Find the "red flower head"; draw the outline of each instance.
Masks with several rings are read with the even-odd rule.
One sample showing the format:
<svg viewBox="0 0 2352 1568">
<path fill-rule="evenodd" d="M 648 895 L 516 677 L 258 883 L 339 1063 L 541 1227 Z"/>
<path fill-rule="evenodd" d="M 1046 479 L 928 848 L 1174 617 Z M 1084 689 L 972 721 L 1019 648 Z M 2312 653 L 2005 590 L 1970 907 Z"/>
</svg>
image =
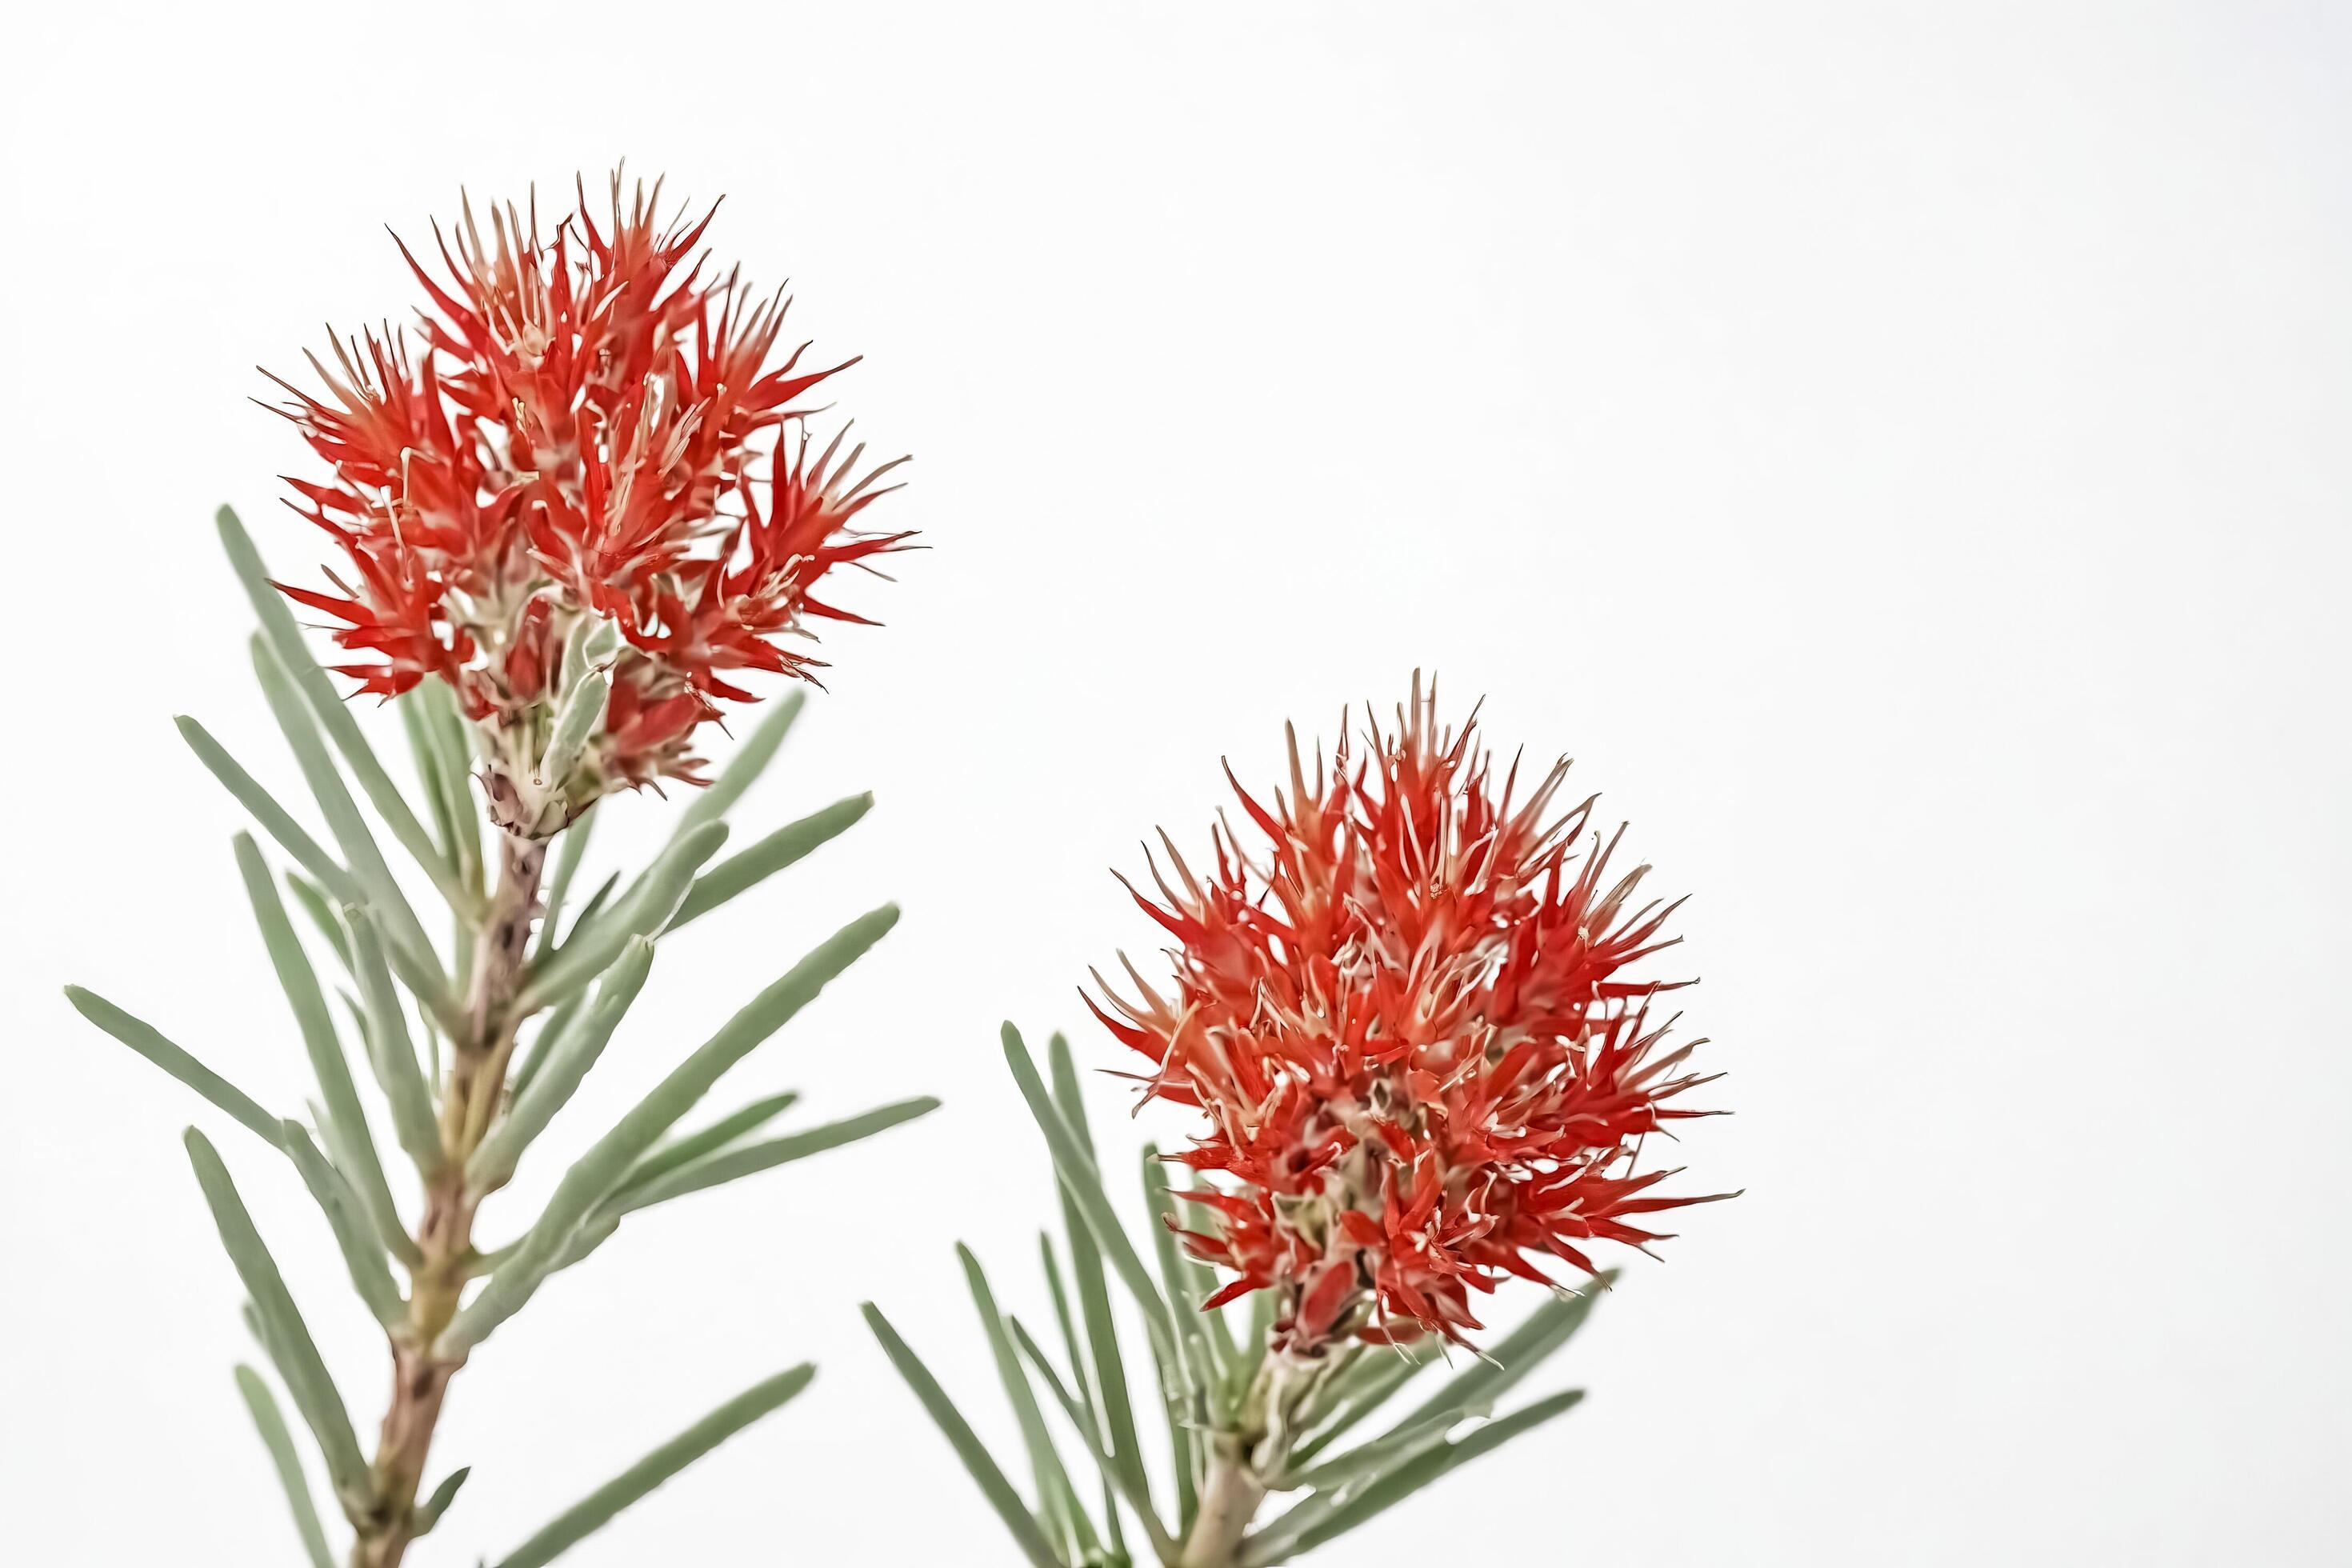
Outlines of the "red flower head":
<svg viewBox="0 0 2352 1568">
<path fill-rule="evenodd" d="M 334 535 L 353 565 L 332 595 L 286 586 L 289 597 L 337 618 L 336 642 L 364 658 L 339 667 L 366 691 L 393 696 L 436 676 L 516 751 L 505 771 L 527 780 L 556 706 L 593 669 L 611 685 L 599 740 L 583 750 L 572 773 L 520 805 L 520 830 L 550 831 L 606 790 L 668 776 L 696 781 L 690 738 L 723 700 L 751 700 L 735 672 L 755 670 L 811 679 L 821 661 L 782 645 L 815 619 L 861 619 L 814 595 L 825 573 L 904 547 L 907 533 L 866 534 L 851 527 L 895 462 L 857 473 L 863 446 L 841 456 L 839 435 L 812 464 L 801 397 L 851 363 L 803 371 L 805 344 L 776 360 L 787 299 L 752 299 L 736 273 L 707 280 L 698 247 L 711 219 L 658 221 L 659 184 L 625 202 L 617 173 L 601 221 L 584 198 L 542 243 L 536 211 L 496 210 L 487 242 L 468 205 L 454 242 L 441 240 L 446 286 L 401 247 L 430 299 L 415 353 L 394 332 L 335 348 L 336 370 L 310 360 L 326 390 L 316 396 L 279 381 L 294 399 L 283 409 L 333 472 L 327 484 L 290 479 L 302 513 Z"/>
<path fill-rule="evenodd" d="M 1275 1335 L 1285 1350 L 1308 1357 L 1342 1337 L 1383 1343 L 1477 1328 L 1469 1300 L 1512 1274 L 1550 1283 L 1538 1258 L 1591 1272 L 1591 1242 L 1649 1243 L 1641 1216 L 1704 1199 L 1656 1194 L 1668 1171 L 1633 1171 L 1643 1139 L 1697 1112 L 1667 1103 L 1702 1079 L 1680 1070 L 1696 1041 L 1668 1050 L 1650 1004 L 1677 984 L 1625 972 L 1670 942 L 1658 935 L 1675 906 L 1631 905 L 1647 867 L 1608 879 L 1614 840 L 1584 842 L 1592 800 L 1550 816 L 1568 768 L 1564 761 L 1515 805 L 1516 764 L 1496 792 L 1489 756 L 1474 748 L 1475 723 L 1442 731 L 1418 678 L 1393 734 L 1369 731 L 1361 761 L 1342 740 L 1328 773 L 1319 752 L 1310 782 L 1292 737 L 1289 790 L 1266 805 L 1234 786 L 1264 846 L 1249 853 L 1229 825 L 1213 834 L 1214 874 L 1198 877 L 1167 843 L 1173 882 L 1151 867 L 1160 899 L 1136 899 L 1176 940 L 1174 995 L 1163 996 L 1128 966 L 1141 998 L 1088 1005 L 1118 1037 L 1158 1064 L 1146 1094 L 1202 1109 L 1211 1122 L 1182 1163 L 1223 1178 L 1212 1191 L 1178 1191 L 1207 1216 L 1187 1247 L 1237 1274 L 1213 1304 L 1261 1288 L 1279 1290 Z"/>
</svg>

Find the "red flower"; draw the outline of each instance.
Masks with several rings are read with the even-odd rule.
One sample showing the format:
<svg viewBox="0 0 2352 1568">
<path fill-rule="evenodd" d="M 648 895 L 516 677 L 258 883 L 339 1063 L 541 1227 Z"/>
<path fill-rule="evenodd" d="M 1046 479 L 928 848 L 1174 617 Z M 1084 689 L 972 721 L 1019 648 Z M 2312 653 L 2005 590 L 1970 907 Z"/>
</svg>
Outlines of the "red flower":
<svg viewBox="0 0 2352 1568">
<path fill-rule="evenodd" d="M 560 668 L 570 632 L 583 616 L 612 621 L 618 631 L 604 746 L 585 763 L 615 783 L 691 775 L 690 734 L 721 700 L 751 698 L 720 673 L 749 668 L 807 679 L 821 662 L 779 645 L 814 619 L 860 619 L 813 595 L 825 572 L 903 547 L 908 535 L 853 532 L 850 521 L 883 492 L 873 481 L 895 463 L 854 477 L 863 447 L 834 467 L 839 438 L 811 468 L 804 428 L 786 455 L 784 426 L 805 420 L 801 396 L 852 363 L 803 371 L 805 345 L 776 359 L 787 299 L 751 299 L 736 274 L 707 280 L 697 249 L 711 219 L 657 221 L 658 184 L 625 202 L 618 174 L 602 222 L 584 198 L 542 243 L 536 211 L 494 210 L 487 240 L 467 205 L 453 244 L 436 232 L 446 282 L 401 248 L 430 299 L 415 354 L 396 333 L 336 347 L 334 370 L 311 359 L 325 391 L 314 395 L 280 381 L 294 400 L 283 409 L 332 470 L 331 483 L 291 479 L 299 510 L 334 535 L 352 559 L 356 579 L 329 594 L 286 588 L 290 597 L 338 619 L 337 642 L 375 658 L 342 667 L 365 690 L 393 696 L 431 675 L 451 681 L 470 714 L 510 724 L 579 673 Z"/>
<path fill-rule="evenodd" d="M 1647 867 L 1609 879 L 1614 839 L 1584 842 L 1592 800 L 1549 816 L 1568 767 L 1562 762 L 1516 805 L 1517 764 L 1496 792 L 1489 756 L 1474 749 L 1475 722 L 1442 731 L 1418 678 L 1394 734 L 1370 731 L 1361 762 L 1343 739 L 1327 773 L 1319 751 L 1310 782 L 1292 737 L 1289 790 L 1266 805 L 1234 786 L 1264 846 L 1246 853 L 1230 826 L 1213 833 L 1214 872 L 1197 877 L 1164 837 L 1173 881 L 1151 865 L 1160 898 L 1136 900 L 1176 939 L 1174 994 L 1164 997 L 1128 965 L 1140 999 L 1087 1003 L 1118 1037 L 1156 1063 L 1146 1094 L 1204 1110 L 1211 1124 L 1181 1162 L 1225 1179 L 1213 1191 L 1181 1191 L 1206 1216 L 1187 1247 L 1238 1275 L 1213 1300 L 1278 1289 L 1277 1340 L 1302 1354 L 1344 1336 L 1384 1343 L 1478 1328 L 1468 1300 L 1513 1274 L 1549 1283 L 1541 1260 L 1591 1273 L 1590 1244 L 1653 1242 L 1642 1216 L 1704 1199 L 1655 1194 L 1669 1171 L 1633 1172 L 1643 1139 L 1697 1112 L 1666 1103 L 1703 1079 L 1681 1070 L 1696 1041 L 1668 1049 L 1649 1004 L 1677 984 L 1628 974 L 1636 962 L 1673 943 L 1659 935 L 1675 905 L 1631 905 Z"/>
</svg>

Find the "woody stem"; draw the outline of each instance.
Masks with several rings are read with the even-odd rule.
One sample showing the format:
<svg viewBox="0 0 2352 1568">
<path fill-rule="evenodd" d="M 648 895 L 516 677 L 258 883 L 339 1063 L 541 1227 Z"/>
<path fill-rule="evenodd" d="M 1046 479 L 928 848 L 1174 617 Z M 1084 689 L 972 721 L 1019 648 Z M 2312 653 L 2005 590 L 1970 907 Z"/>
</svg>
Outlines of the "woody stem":
<svg viewBox="0 0 2352 1568">
<path fill-rule="evenodd" d="M 545 842 L 502 832 L 499 882 L 474 933 L 472 979 L 466 1005 L 466 1037 L 453 1041 L 448 1081 L 441 1108 L 442 1162 L 427 1180 L 424 1214 L 415 1238 L 421 1259 L 412 1270 L 408 1320 L 393 1333 L 394 1385 L 372 1471 L 373 1497 L 365 1514 L 356 1519 L 351 1568 L 397 1568 L 417 1532 L 416 1504 L 429 1450 L 449 1383 L 464 1361 L 438 1353 L 435 1344 L 455 1314 L 467 1277 L 474 1213 L 482 1194 L 468 1189 L 464 1168 L 504 1100 L 506 1068 L 520 1021 L 514 1013 L 544 868 Z"/>
</svg>

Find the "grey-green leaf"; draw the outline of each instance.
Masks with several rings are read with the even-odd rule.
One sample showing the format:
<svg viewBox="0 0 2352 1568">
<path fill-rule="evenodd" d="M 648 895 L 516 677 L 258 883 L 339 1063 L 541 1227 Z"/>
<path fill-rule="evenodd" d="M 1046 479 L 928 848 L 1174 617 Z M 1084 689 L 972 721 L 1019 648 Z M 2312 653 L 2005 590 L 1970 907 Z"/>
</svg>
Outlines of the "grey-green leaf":
<svg viewBox="0 0 2352 1568">
<path fill-rule="evenodd" d="M 281 1133 L 278 1121 L 249 1097 L 146 1023 L 122 1010 L 106 999 L 78 985 L 65 986 L 66 998 L 86 1019 L 194 1091 L 274 1146 L 280 1146 Z"/>
<path fill-rule="evenodd" d="M 278 1406 L 266 1382 L 251 1367 L 239 1363 L 235 1369 L 235 1380 L 283 1489 L 310 1568 L 333 1568 L 331 1556 L 301 1463 Z"/>
<path fill-rule="evenodd" d="M 420 1537 L 430 1532 L 446 1514 L 460 1489 L 470 1475 L 470 1467 L 460 1467 L 450 1473 L 434 1489 L 424 1502 L 416 1507 L 413 1515 L 413 1533 Z"/>
<path fill-rule="evenodd" d="M 920 1096 L 796 1133 L 722 1151 L 641 1183 L 633 1183 L 614 1194 L 604 1211 L 617 1215 L 737 1180 L 861 1140 L 923 1116 L 940 1107 L 938 1100 Z"/>
<path fill-rule="evenodd" d="M 362 895 L 350 873 L 323 848 L 194 718 L 180 715 L 174 721 L 184 740 L 208 769 L 264 829 L 341 902 L 351 902 Z"/>
<path fill-rule="evenodd" d="M 614 1199 L 731 1144 L 791 1107 L 799 1098 L 797 1091 L 783 1091 L 747 1105 L 691 1133 L 658 1144 L 633 1166 Z"/>
<path fill-rule="evenodd" d="M 443 1337 L 449 1353 L 464 1353 L 524 1304 L 548 1275 L 560 1267 L 575 1228 L 625 1180 L 630 1167 L 730 1069 L 816 996 L 825 984 L 879 941 L 899 918 L 896 906 L 886 905 L 849 923 L 763 991 L 677 1068 L 570 1168 L 511 1258 L 493 1273 L 476 1300 L 459 1312 Z M 709 825 L 693 837 L 718 831 L 718 825 Z"/>
<path fill-rule="evenodd" d="M 848 797 L 774 831 L 698 878 L 668 923 L 668 929 L 677 929 L 732 900 L 766 878 L 786 868 L 854 825 L 869 810 L 874 800 L 870 793 Z"/>
<path fill-rule="evenodd" d="M 794 1397 L 814 1379 L 814 1367 L 803 1363 L 765 1380 L 719 1406 L 560 1515 L 500 1562 L 498 1568 L 542 1568 L 693 1462 Z"/>
<path fill-rule="evenodd" d="M 1047 1541 L 1018 1493 L 937 1379 L 872 1302 L 866 1302 L 860 1310 L 885 1352 L 931 1417 L 1034 1568 L 1069 1568 Z"/>
<path fill-rule="evenodd" d="M 521 1016 L 555 1003 L 583 988 L 616 960 L 632 938 L 653 936 L 664 929 L 684 896 L 695 872 L 724 842 L 728 830 L 724 823 L 704 826 L 664 849 L 639 882 L 620 903 L 556 951 L 544 966 L 533 966 L 516 1005 Z"/>
<path fill-rule="evenodd" d="M 388 1103 L 396 1137 L 419 1171 L 429 1177 L 442 1166 L 444 1155 L 431 1090 L 420 1064 L 371 910 L 356 908 L 347 911 L 352 942 L 352 967 L 360 985 L 367 1020 L 365 1041 L 373 1075 Z"/>
<path fill-rule="evenodd" d="M 395 938 L 422 962 L 431 959 L 430 944 L 335 765 L 312 714 L 285 666 L 262 637 L 255 637 L 250 644 L 252 667 L 269 709 L 351 869 L 343 881 L 356 883 L 360 894 L 376 906 Z"/>
<path fill-rule="evenodd" d="M 1142 1310 L 1146 1324 L 1156 1343 L 1166 1344 L 1172 1331 L 1168 1306 L 1119 1224 L 1105 1193 L 1095 1163 L 1050 1098 L 1015 1026 L 1007 1021 L 1001 1029 L 1005 1057 L 1023 1096 L 1047 1141 L 1061 1182 L 1078 1206 L 1097 1243 Z"/>
<path fill-rule="evenodd" d="M 322 1128 L 338 1163 L 343 1169 L 389 1246 L 407 1240 L 398 1216 L 328 1007 L 257 847 L 250 837 L 241 833 L 235 839 L 236 855 L 270 960 L 295 1017 L 326 1105 L 327 1121 Z"/>
<path fill-rule="evenodd" d="M 335 693 L 326 675 L 311 657 L 285 599 L 268 577 L 260 556 L 233 510 L 224 505 L 215 515 L 224 546 L 278 659 L 297 684 L 320 722 L 332 738 L 381 818 L 455 905 L 463 906 L 466 897 L 446 863 L 373 753 L 352 714 Z"/>
<path fill-rule="evenodd" d="M 805 692 L 796 688 L 776 701 L 740 744 L 715 782 L 694 795 L 681 815 L 671 837 L 678 837 L 707 822 L 719 821 L 768 767 L 804 705 Z"/>
<path fill-rule="evenodd" d="M 285 1148 L 312 1196 L 327 1218 L 356 1290 L 381 1325 L 390 1330 L 406 1318 L 406 1305 L 391 1273 L 384 1248 L 343 1176 L 326 1161 L 299 1123 L 289 1119 L 281 1123 Z"/>
<path fill-rule="evenodd" d="M 223 1244 L 256 1310 L 268 1347 L 277 1359 L 297 1406 L 319 1444 L 339 1496 L 354 1504 L 364 1503 L 372 1492 L 369 1474 L 347 1412 L 302 1318 L 216 1151 L 197 1129 L 189 1128 L 184 1137 L 191 1161 Z"/>
<path fill-rule="evenodd" d="M 509 1179 L 522 1152 L 569 1100 L 599 1058 L 648 976 L 656 944 L 643 937 L 633 939 L 600 983 L 593 1004 L 582 1016 L 575 1016 L 550 1047 L 531 1079 L 467 1163 L 467 1185 L 479 1192 L 494 1189 Z"/>
<path fill-rule="evenodd" d="M 1461 1437 L 1429 1449 L 1361 1487 L 1308 1497 L 1245 1543 L 1240 1559 L 1244 1568 L 1266 1568 L 1312 1550 L 1360 1526 L 1434 1480 L 1514 1437 L 1572 1408 L 1584 1397 L 1581 1390 L 1569 1390 L 1480 1426 Z"/>
</svg>

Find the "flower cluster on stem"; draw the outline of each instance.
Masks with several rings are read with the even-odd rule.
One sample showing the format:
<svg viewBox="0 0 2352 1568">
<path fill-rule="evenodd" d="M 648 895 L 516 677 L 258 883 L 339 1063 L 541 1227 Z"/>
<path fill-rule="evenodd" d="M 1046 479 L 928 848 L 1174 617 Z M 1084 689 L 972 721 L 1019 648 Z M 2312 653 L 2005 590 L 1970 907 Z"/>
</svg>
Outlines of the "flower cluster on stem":
<svg viewBox="0 0 2352 1568">
<path fill-rule="evenodd" d="M 1129 964 L 1131 997 L 1103 984 L 1097 1016 L 1152 1064 L 1147 1095 L 1202 1110 L 1208 1125 L 1181 1159 L 1217 1184 L 1175 1191 L 1204 1214 L 1185 1245 L 1234 1275 L 1211 1305 L 1261 1289 L 1277 1292 L 1269 1355 L 1312 1358 L 1342 1341 L 1395 1344 L 1432 1334 L 1457 1342 L 1480 1326 L 1471 1302 L 1512 1275 L 1555 1285 L 1546 1265 L 1592 1273 L 1591 1244 L 1654 1242 L 1643 1216 L 1704 1199 L 1658 1193 L 1671 1171 L 1635 1169 L 1643 1141 L 1696 1112 L 1673 1102 L 1698 1082 L 1652 1004 L 1679 983 L 1636 975 L 1633 967 L 1674 941 L 1661 934 L 1675 906 L 1635 899 L 1647 868 L 1610 875 L 1617 838 L 1587 837 L 1593 801 L 1559 808 L 1568 764 L 1552 767 L 1521 797 L 1516 762 L 1498 782 L 1472 723 L 1443 729 L 1418 678 L 1391 730 L 1372 729 L 1307 769 L 1292 737 L 1288 787 L 1265 803 L 1234 784 L 1255 838 L 1219 826 L 1207 874 L 1197 874 L 1162 835 L 1169 865 L 1136 900 L 1175 939 L 1173 994 L 1164 995 Z"/>
<path fill-rule="evenodd" d="M 320 392 L 286 383 L 285 412 L 331 471 L 324 481 L 292 478 L 296 509 L 335 538 L 351 567 L 324 591 L 281 584 L 290 598 L 335 620 L 334 639 L 355 658 L 339 668 L 364 691 L 394 696 L 430 678 L 447 681 L 488 741 L 492 813 L 501 826 L 534 838 L 551 835 L 604 793 L 667 777 L 699 781 L 692 738 L 751 671 L 809 678 L 823 665 L 803 645 L 811 620 L 862 620 L 815 594 L 826 573 L 904 547 L 908 534 L 860 532 L 852 523 L 887 487 L 843 431 L 817 447 L 802 398 L 855 362 L 804 369 L 807 343 L 779 355 L 788 299 L 754 296 L 736 271 L 714 278 L 699 244 L 713 216 L 661 218 L 659 184 L 625 196 L 617 173 L 601 217 L 585 198 L 542 240 L 536 209 L 494 208 L 486 237 L 468 205 L 453 238 L 436 233 L 445 279 L 402 248 L 428 298 L 416 346 L 393 330 L 335 344 L 331 367 L 312 355 Z"/>
</svg>

